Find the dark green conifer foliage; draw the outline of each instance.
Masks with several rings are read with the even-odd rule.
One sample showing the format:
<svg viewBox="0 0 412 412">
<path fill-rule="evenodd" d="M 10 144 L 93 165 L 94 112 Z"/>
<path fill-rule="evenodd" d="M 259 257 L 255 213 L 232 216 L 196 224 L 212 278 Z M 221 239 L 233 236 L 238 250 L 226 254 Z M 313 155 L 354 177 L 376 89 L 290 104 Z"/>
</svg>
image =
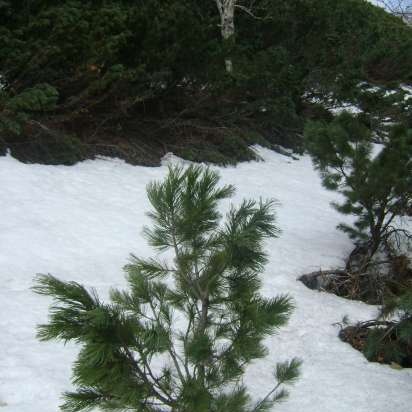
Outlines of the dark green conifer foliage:
<svg viewBox="0 0 412 412">
<path fill-rule="evenodd" d="M 34 87 L 26 89 L 20 93 L 10 98 L 5 90 L 0 89 L 0 105 L 4 103 L 4 109 L 0 113 L 0 132 L 10 132 L 17 135 L 21 133 L 22 127 L 31 117 L 32 113 L 43 113 L 51 110 L 55 108 L 58 100 L 58 93 L 56 89 L 45 82 L 44 84 L 39 84 Z"/>
<path fill-rule="evenodd" d="M 377 327 L 370 331 L 364 352 L 366 357 L 371 360 L 376 360 L 378 359 L 387 363 L 395 362 L 400 365 L 407 367 L 412 367 L 412 289 L 408 288 L 401 296 L 390 299 L 383 307 L 382 314 L 383 318 L 391 317 L 396 319 L 390 322 L 387 327 Z"/>
<path fill-rule="evenodd" d="M 384 241 L 388 240 L 392 235 L 401 233 L 393 227 L 395 218 L 403 214 L 410 207 L 412 200 L 412 131 L 399 127 L 394 130 L 388 142 L 384 144 L 378 154 L 374 154 L 370 132 L 358 120 L 347 113 L 343 113 L 330 123 L 318 122 L 308 122 L 305 132 L 306 147 L 311 155 L 316 167 L 320 170 L 323 182 L 326 188 L 337 191 L 344 196 L 344 202 L 334 205 L 339 212 L 357 217 L 353 225 L 340 224 L 339 228 L 348 233 L 351 238 L 368 246 L 368 254 L 371 258 Z"/>
<path fill-rule="evenodd" d="M 87 291 L 81 284 L 61 281 L 52 276 L 40 276 L 34 289 L 38 293 L 52 297 L 55 301 L 50 311 L 49 323 L 39 327 L 39 339 L 46 340 L 74 341 L 83 346 L 73 368 L 73 381 L 78 391 L 66 394 L 63 410 L 72 412 L 92 409 L 95 405 L 106 411 L 245 412 L 269 411 L 275 402 L 285 397 L 284 384 L 290 384 L 297 378 L 300 363 L 297 359 L 277 365 L 270 391 L 266 397 L 254 404 L 241 380 L 246 367 L 252 361 L 265 356 L 267 352 L 262 340 L 285 324 L 292 309 L 291 299 L 286 295 L 267 299 L 259 294 L 261 272 L 266 261 L 263 245 L 264 238 L 276 236 L 279 232 L 274 222 L 273 202 L 246 200 L 237 208 L 232 208 L 223 223 L 218 208 L 219 201 L 231 196 L 235 189 L 231 186 L 218 187 L 219 176 L 209 169 L 193 166 L 187 169 L 171 168 L 166 180 L 148 185 L 148 196 L 153 210 L 149 213 L 153 226 L 144 230 L 149 241 L 156 250 L 172 252 L 174 260 L 168 263 L 155 259 L 143 259 L 133 256 L 130 264 L 125 267 L 129 286 L 127 291 L 112 290 L 110 304 L 101 302 L 94 291 Z"/>
<path fill-rule="evenodd" d="M 15 157 L 26 162 L 71 163 L 85 157 L 81 154 L 60 157 L 54 148 L 61 142 L 62 150 L 71 152 L 65 139 L 39 138 L 39 123 L 49 129 L 48 135 L 71 136 L 81 140 L 89 158 L 98 154 L 120 157 L 133 163 L 156 164 L 165 151 L 172 151 L 191 160 L 225 164 L 254 158 L 248 143 L 284 145 L 300 151 L 303 122 L 313 107 L 302 96 L 312 93 L 322 98 L 329 97 L 369 104 L 359 94 L 359 81 L 392 88 L 396 83 L 410 83 L 412 79 L 412 29 L 397 18 L 364 0 L 267 0 L 241 1 L 238 6 L 250 6 L 257 18 L 239 9 L 236 15 L 236 41 L 223 46 L 219 26 L 220 17 L 214 1 L 184 0 L 0 0 L 0 125 L 1 139 Z M 59 95 L 54 110 L 26 110 L 9 110 L 10 101 L 21 96 L 32 104 L 29 94 L 46 83 Z M 393 111 L 389 99 L 384 99 L 375 110 L 381 113 Z M 229 77 L 224 68 L 224 61 L 229 52 L 235 69 Z"/>
</svg>

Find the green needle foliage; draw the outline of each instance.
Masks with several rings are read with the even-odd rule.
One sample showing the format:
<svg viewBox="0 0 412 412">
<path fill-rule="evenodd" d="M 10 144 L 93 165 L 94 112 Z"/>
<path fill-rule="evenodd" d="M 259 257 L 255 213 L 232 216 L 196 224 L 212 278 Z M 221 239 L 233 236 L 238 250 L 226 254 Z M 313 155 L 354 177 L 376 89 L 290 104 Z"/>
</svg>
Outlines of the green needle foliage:
<svg viewBox="0 0 412 412">
<path fill-rule="evenodd" d="M 409 287 L 401 296 L 393 298 L 384 305 L 382 312 L 382 318 L 392 317 L 396 319 L 386 327 L 376 327 L 369 332 L 367 343 L 364 350 L 365 356 L 370 360 L 378 360 L 382 362 L 389 363 L 394 362 L 405 367 L 412 367 L 412 288 Z"/>
<path fill-rule="evenodd" d="M 58 100 L 58 93 L 55 88 L 47 84 L 39 84 L 34 87 L 25 90 L 21 93 L 11 98 L 7 99 L 7 93 L 6 93 L 0 89 L 0 107 L 4 102 L 4 108 L 0 112 L 0 132 L 12 132 L 19 135 L 22 131 L 22 126 L 30 119 L 30 115 L 34 113 L 40 113 L 49 111 L 55 108 Z"/>
<path fill-rule="evenodd" d="M 147 190 L 152 209 L 149 214 L 153 225 L 145 230 L 149 242 L 156 250 L 171 253 L 174 261 L 168 263 L 153 259 L 143 259 L 133 256 L 130 264 L 125 267 L 129 287 L 127 291 L 112 290 L 110 304 L 102 303 L 95 293 L 74 282 L 63 282 L 52 276 L 40 276 L 34 289 L 39 294 L 50 296 L 54 299 L 48 324 L 40 325 L 38 335 L 41 340 L 75 341 L 83 346 L 73 369 L 73 381 L 77 389 L 75 393 L 66 393 L 62 409 L 70 412 L 88 410 L 98 407 L 106 411 L 241 412 L 268 411 L 274 403 L 287 395 L 283 385 L 293 383 L 298 375 L 300 361 L 295 360 L 277 365 L 272 386 L 267 396 L 254 405 L 242 381 L 246 366 L 268 353 L 262 341 L 286 323 L 292 309 L 291 298 L 284 295 L 266 299 L 259 294 L 261 283 L 259 276 L 267 260 L 263 248 L 264 239 L 276 236 L 279 232 L 274 223 L 273 202 L 245 200 L 238 208 L 232 208 L 223 223 L 218 208 L 219 201 L 231 196 L 235 189 L 231 186 L 218 187 L 219 175 L 213 171 L 196 166 L 185 169 L 171 168 L 165 181 L 151 183 Z"/>
<path fill-rule="evenodd" d="M 406 213 L 412 202 L 412 131 L 401 127 L 395 128 L 387 142 L 383 146 L 378 154 L 374 155 L 370 132 L 360 121 L 346 112 L 329 123 L 321 122 L 310 122 L 307 126 L 305 132 L 306 147 L 311 155 L 316 167 L 320 170 L 324 186 L 329 189 L 337 191 L 343 195 L 344 201 L 339 204 L 333 204 L 341 213 L 357 217 L 353 225 L 340 224 L 339 228 L 349 234 L 352 239 L 367 246 L 367 260 L 371 258 L 379 249 L 381 245 L 395 235 L 404 234 L 409 235 L 404 231 L 400 231 L 394 228 L 393 224 L 396 218 Z"/>
</svg>

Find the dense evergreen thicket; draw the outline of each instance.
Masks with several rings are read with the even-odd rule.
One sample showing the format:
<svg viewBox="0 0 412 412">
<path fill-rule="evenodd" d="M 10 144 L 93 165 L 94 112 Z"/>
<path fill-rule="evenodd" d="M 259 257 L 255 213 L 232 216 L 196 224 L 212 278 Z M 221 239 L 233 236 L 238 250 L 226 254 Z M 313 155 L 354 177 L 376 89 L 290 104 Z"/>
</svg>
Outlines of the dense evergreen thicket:
<svg viewBox="0 0 412 412">
<path fill-rule="evenodd" d="M 165 181 L 148 185 L 148 195 L 152 208 L 150 215 L 154 226 L 145 230 L 149 243 L 158 251 L 170 251 L 174 261 L 164 262 L 157 259 L 134 258 L 126 268 L 129 291 L 111 291 L 111 303 L 104 304 L 96 294 L 73 282 L 63 282 L 52 276 L 41 276 L 35 288 L 38 293 L 53 297 L 49 323 L 40 327 L 38 336 L 43 340 L 75 341 L 83 346 L 72 371 L 76 392 L 67 393 L 62 409 L 71 412 L 100 408 L 105 411 L 178 412 L 268 412 L 275 402 L 287 396 L 283 385 L 292 383 L 298 377 L 300 361 L 295 359 L 278 364 L 274 371 L 273 382 L 268 382 L 268 394 L 254 404 L 242 382 L 246 366 L 268 353 L 263 341 L 286 323 L 292 308 L 290 297 L 284 295 L 265 299 L 260 293 L 260 274 L 266 261 L 263 245 L 264 239 L 277 234 L 271 202 L 245 200 L 237 209 L 232 207 L 223 224 L 218 209 L 218 202 L 232 195 L 234 188 L 230 186 L 218 187 L 218 174 L 196 166 L 187 169 L 171 168 Z"/>
<path fill-rule="evenodd" d="M 359 80 L 385 84 L 412 80 L 412 30 L 399 19 L 362 0 L 261 0 L 254 3 L 257 19 L 239 9 L 235 15 L 236 32 L 234 41 L 224 45 L 220 38 L 219 17 L 214 1 L 176 0 L 74 0 L 60 1 L 38 0 L 2 0 L 0 4 L 0 123 L 2 151 L 9 146 L 15 156 L 23 160 L 70 164 L 97 153 L 118 155 L 134 162 L 156 164 L 161 155 L 170 150 L 191 159 L 224 163 L 252 158 L 248 143 L 279 144 L 299 147 L 305 117 L 319 116 L 301 99 L 304 92 L 314 90 L 344 98 L 354 95 Z M 235 67 L 230 75 L 226 74 L 224 59 L 228 52 Z"/>
</svg>

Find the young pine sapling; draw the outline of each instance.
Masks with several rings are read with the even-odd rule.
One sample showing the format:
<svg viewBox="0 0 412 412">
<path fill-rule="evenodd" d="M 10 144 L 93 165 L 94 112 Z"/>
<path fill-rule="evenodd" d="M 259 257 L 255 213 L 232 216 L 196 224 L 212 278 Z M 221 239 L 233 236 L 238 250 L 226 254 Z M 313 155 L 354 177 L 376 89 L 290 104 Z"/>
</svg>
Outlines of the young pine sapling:
<svg viewBox="0 0 412 412">
<path fill-rule="evenodd" d="M 305 143 L 316 167 L 320 170 L 324 186 L 343 195 L 344 199 L 343 203 L 334 203 L 335 208 L 342 213 L 355 216 L 356 220 L 353 225 L 342 224 L 338 226 L 365 249 L 361 268 L 366 269 L 375 253 L 393 237 L 400 234 L 410 236 L 408 232 L 394 226 L 394 221 L 411 207 L 412 201 L 412 131 L 400 127 L 394 129 L 387 143 L 377 146 L 378 150 L 374 149 L 369 130 L 357 119 L 344 112 L 330 123 L 318 122 L 309 122 L 305 130 Z"/>
<path fill-rule="evenodd" d="M 48 323 L 39 327 L 39 339 L 46 340 L 76 341 L 82 347 L 73 369 L 73 382 L 78 390 L 66 394 L 62 410 L 71 412 L 89 410 L 98 407 L 105 411 L 186 412 L 249 412 L 268 411 L 275 402 L 285 397 L 284 384 L 292 383 L 297 378 L 300 362 L 295 359 L 277 365 L 267 396 L 254 404 L 243 383 L 245 368 L 253 361 L 263 357 L 268 353 L 262 341 L 286 323 L 292 309 L 291 299 L 285 295 L 265 299 L 259 292 L 261 284 L 260 275 L 267 259 L 263 249 L 263 241 L 278 234 L 271 202 L 244 201 L 238 208 L 231 208 L 224 223 L 218 210 L 219 201 L 231 196 L 235 189 L 231 186 L 218 187 L 219 176 L 213 170 L 192 166 L 184 170 L 178 167 L 170 168 L 167 178 L 162 182 L 151 183 L 146 190 L 153 210 L 149 213 L 153 226 L 144 230 L 149 242 L 157 250 L 172 253 L 173 261 L 166 263 L 156 259 L 142 259 L 134 256 L 126 268 L 129 291 L 111 291 L 111 303 L 103 303 L 94 291 L 88 291 L 78 283 L 61 281 L 52 276 L 40 276 L 34 289 L 39 294 L 50 296 L 54 299 Z"/>
</svg>

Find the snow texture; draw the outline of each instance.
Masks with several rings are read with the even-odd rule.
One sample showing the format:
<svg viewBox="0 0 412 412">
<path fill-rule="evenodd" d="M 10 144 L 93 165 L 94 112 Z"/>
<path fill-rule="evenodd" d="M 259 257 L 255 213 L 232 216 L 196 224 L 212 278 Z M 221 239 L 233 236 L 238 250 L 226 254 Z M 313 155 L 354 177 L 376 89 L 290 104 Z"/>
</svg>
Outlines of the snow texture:
<svg viewBox="0 0 412 412">
<path fill-rule="evenodd" d="M 358 106 L 349 102 L 343 102 L 341 105 L 334 107 L 329 108 L 328 110 L 333 114 L 336 116 L 339 115 L 344 112 L 355 115 L 359 114 L 363 112 Z"/>
<path fill-rule="evenodd" d="M 345 112 L 354 115 L 358 115 L 364 111 L 357 105 L 351 102 L 347 101 L 338 101 L 333 97 L 332 93 L 322 97 L 320 97 L 312 94 L 310 90 L 302 95 L 302 97 L 311 103 L 315 104 L 319 104 L 323 106 L 327 110 L 335 116 L 337 116 Z M 364 83 L 359 83 L 360 88 Z"/>
<path fill-rule="evenodd" d="M 71 389 L 71 365 L 79 348 L 70 344 L 38 342 L 35 337 L 35 325 L 46 321 L 49 299 L 35 295 L 30 289 L 35 273 L 51 273 L 65 280 L 75 280 L 87 286 L 95 286 L 103 298 L 107 298 L 109 288 L 126 286 L 121 268 L 131 253 L 141 256 L 154 255 L 141 235 L 142 226 L 149 223 L 146 214 L 149 207 L 144 186 L 153 179 L 162 179 L 167 173 L 166 163 L 180 161 L 171 155 L 159 168 L 130 166 L 119 160 L 102 159 L 83 162 L 71 167 L 59 166 L 25 165 L 7 155 L 0 159 L 1 214 L 0 227 L 0 300 L 2 307 L 0 322 L 0 412 L 56 412 L 61 401 L 61 392 Z M 370 363 L 358 352 L 338 338 L 339 327 L 337 323 L 347 314 L 352 321 L 371 319 L 377 312 L 377 307 L 310 290 L 295 279 L 301 274 L 322 268 L 338 267 L 351 248 L 350 240 L 334 228 L 343 218 L 328 205 L 337 195 L 323 189 L 308 157 L 301 157 L 298 161 L 264 149 L 257 149 L 264 162 L 243 163 L 236 167 L 220 168 L 223 183 L 233 183 L 237 188 L 237 194 L 232 202 L 239 203 L 242 198 L 276 198 L 280 203 L 278 210 L 278 223 L 283 232 L 281 238 L 266 242 L 270 260 L 264 275 L 263 294 L 270 296 L 288 292 L 295 299 L 296 309 L 288 325 L 277 335 L 267 340 L 270 355 L 247 370 L 246 383 L 255 398 L 263 396 L 273 384 L 272 370 L 275 363 L 297 356 L 304 360 L 302 376 L 292 389 L 290 399 L 274 408 L 279 412 L 409 412 L 411 403 L 412 370 L 393 370 L 388 366 Z M 229 200 L 221 209 L 228 210 Z"/>
<path fill-rule="evenodd" d="M 412 87 L 411 85 L 403 84 L 399 87 L 405 92 L 404 99 L 404 100 L 408 100 L 412 98 Z"/>
</svg>

